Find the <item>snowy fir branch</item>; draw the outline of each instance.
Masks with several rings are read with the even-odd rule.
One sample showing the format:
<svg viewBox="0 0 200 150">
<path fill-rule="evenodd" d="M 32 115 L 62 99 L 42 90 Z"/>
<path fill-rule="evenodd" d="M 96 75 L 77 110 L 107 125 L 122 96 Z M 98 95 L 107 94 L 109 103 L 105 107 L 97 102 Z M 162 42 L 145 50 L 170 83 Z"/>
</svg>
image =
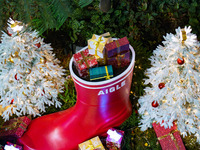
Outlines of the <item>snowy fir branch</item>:
<svg viewBox="0 0 200 150">
<path fill-rule="evenodd" d="M 178 129 L 184 137 L 189 134 L 193 134 L 197 137 L 197 141 L 200 142 L 200 86 L 199 88 L 200 82 L 200 44 L 195 34 L 191 33 L 192 30 L 191 27 L 186 27 L 182 29 L 180 27 L 176 29 L 176 34 L 167 34 L 164 38 L 163 45 L 159 45 L 153 52 L 153 54 L 150 59 L 152 67 L 146 70 L 146 74 L 149 78 L 144 80 L 146 85 L 150 84 L 150 86 L 145 88 L 145 93 L 138 101 L 141 107 L 140 106 L 139 112 L 142 116 L 141 122 L 140 126 L 143 131 L 150 127 L 152 127 L 152 123 L 155 122 L 159 123 L 166 128 L 170 128 L 173 126 L 173 122 L 176 122 Z"/>
<path fill-rule="evenodd" d="M 51 47 L 50 44 L 45 44 L 42 38 L 38 37 L 38 32 L 29 30 L 27 30 L 27 26 L 20 22 L 10 19 L 8 22 L 8 27 L 7 29 L 8 33 L 3 32 L 2 36 L 2 40 L 0 44 L 0 106 L 5 107 L 10 106 L 3 113 L 2 115 L 5 120 L 8 120 L 11 115 L 16 114 L 17 116 L 26 115 L 24 114 L 40 115 L 40 112 L 45 112 L 46 106 L 54 105 L 60 108 L 61 104 L 57 99 L 58 93 L 63 92 L 63 87 L 65 80 L 64 76 L 66 71 L 59 65 L 59 60 L 56 59 Z"/>
</svg>

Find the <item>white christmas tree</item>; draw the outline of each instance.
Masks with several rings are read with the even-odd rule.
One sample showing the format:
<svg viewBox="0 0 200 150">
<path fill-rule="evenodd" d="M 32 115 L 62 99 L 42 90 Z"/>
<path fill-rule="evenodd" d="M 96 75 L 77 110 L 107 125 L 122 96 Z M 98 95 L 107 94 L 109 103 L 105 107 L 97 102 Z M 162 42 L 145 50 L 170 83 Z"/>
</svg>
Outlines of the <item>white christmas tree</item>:
<svg viewBox="0 0 200 150">
<path fill-rule="evenodd" d="M 197 141 L 200 142 L 200 75 L 200 45 L 198 41 L 196 35 L 191 33 L 191 27 L 185 27 L 184 29 L 178 28 L 176 30 L 176 34 L 168 34 L 164 37 L 163 46 L 159 45 L 153 52 L 151 59 L 150 57 L 152 68 L 147 69 L 146 73 L 149 79 L 145 79 L 145 84 L 149 84 L 150 86 L 145 88 L 145 93 L 143 97 L 142 95 L 138 101 L 140 105 L 139 112 L 142 116 L 141 123 L 141 130 L 145 131 L 148 127 L 152 127 L 152 123 L 155 122 L 159 123 L 166 128 L 170 128 L 173 126 L 173 122 L 177 122 L 177 127 L 181 134 L 185 137 L 188 133 L 193 134 L 197 137 Z"/>
<path fill-rule="evenodd" d="M 57 100 L 57 96 L 59 92 L 63 92 L 63 85 L 66 79 L 63 77 L 65 70 L 58 66 L 59 60 L 55 58 L 50 45 L 43 42 L 43 39 L 38 36 L 38 32 L 32 31 L 27 26 L 20 22 L 9 19 L 8 22 L 8 33 L 3 32 L 1 41 L 0 46 L 0 105 L 2 105 L 2 108 L 9 106 L 3 113 L 2 115 L 5 120 L 8 120 L 11 115 L 15 114 L 19 116 L 27 114 L 40 115 L 40 112 L 45 112 L 45 108 L 50 105 L 54 105 L 59 108 L 62 104 Z"/>
</svg>

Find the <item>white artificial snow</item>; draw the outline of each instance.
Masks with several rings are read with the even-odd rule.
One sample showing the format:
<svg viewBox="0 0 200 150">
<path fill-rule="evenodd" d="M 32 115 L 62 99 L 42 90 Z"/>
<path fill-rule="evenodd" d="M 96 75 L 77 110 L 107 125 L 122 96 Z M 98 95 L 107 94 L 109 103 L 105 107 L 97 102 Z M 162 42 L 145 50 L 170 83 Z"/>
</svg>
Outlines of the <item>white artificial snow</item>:
<svg viewBox="0 0 200 150">
<path fill-rule="evenodd" d="M 189 27 L 185 27 L 184 29 L 178 28 L 176 30 L 176 34 L 168 34 L 164 37 L 163 46 L 159 45 L 153 52 L 153 54 L 150 59 L 152 67 L 146 70 L 146 74 L 149 78 L 145 80 L 144 84 L 151 84 L 151 87 L 147 87 L 144 89 L 145 93 L 138 101 L 140 105 L 139 112 L 142 115 L 141 124 L 140 126 L 143 131 L 152 126 L 152 122 L 157 122 L 166 128 L 173 126 L 173 122 L 175 121 L 179 130 L 183 136 L 193 133 L 197 137 L 197 141 L 200 142 L 200 85 L 200 44 L 197 40 L 197 36 L 191 33 L 192 29 Z M 178 58 L 184 58 L 184 64 L 180 65 L 176 62 Z M 151 106 L 153 101 L 158 102 L 159 106 L 155 108 Z M 187 40 L 183 41 L 182 31 L 184 30 L 186 33 L 186 39 Z M 165 83 L 165 87 L 161 89 L 158 88 L 159 83 Z"/>
<path fill-rule="evenodd" d="M 7 33 L 3 32 L 2 36 L 2 40 L 0 44 L 0 104 L 2 107 L 11 106 L 4 111 L 2 115 L 5 120 L 8 120 L 11 115 L 15 114 L 18 116 L 24 115 L 31 114 L 35 116 L 40 114 L 40 112 L 45 112 L 46 106 L 54 105 L 60 108 L 61 104 L 57 99 L 58 93 L 63 92 L 63 85 L 66 79 L 63 77 L 65 70 L 58 65 L 59 61 L 54 55 L 50 44 L 45 44 L 42 38 L 38 37 L 38 32 L 29 30 L 27 30 L 27 26 L 18 21 L 10 19 L 8 22 L 8 33 L 11 34 L 10 37 Z M 39 43 L 42 45 L 39 47 L 35 46 Z M 13 104 L 11 104 L 12 99 L 14 99 Z M 40 61 L 45 59 L 47 62 Z"/>
</svg>

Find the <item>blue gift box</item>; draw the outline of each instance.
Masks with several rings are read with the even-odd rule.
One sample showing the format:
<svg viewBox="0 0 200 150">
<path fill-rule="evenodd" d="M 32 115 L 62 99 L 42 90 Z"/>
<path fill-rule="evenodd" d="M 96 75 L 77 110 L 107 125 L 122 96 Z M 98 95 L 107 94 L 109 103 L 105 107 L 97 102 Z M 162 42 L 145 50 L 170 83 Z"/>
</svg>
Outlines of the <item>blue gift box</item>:
<svg viewBox="0 0 200 150">
<path fill-rule="evenodd" d="M 90 79 L 90 81 L 98 81 L 107 80 L 111 78 L 112 76 L 113 78 L 113 70 L 112 65 L 107 65 L 109 66 L 104 66 L 92 68 L 89 69 Z"/>
</svg>

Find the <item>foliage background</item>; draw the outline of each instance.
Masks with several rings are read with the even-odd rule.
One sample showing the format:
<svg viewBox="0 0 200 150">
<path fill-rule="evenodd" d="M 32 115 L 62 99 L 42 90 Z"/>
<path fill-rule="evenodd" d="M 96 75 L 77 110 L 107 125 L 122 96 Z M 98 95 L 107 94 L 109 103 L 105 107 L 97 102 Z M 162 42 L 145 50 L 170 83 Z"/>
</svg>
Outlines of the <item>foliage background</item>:
<svg viewBox="0 0 200 150">
<path fill-rule="evenodd" d="M 143 83 L 144 73 L 147 68 L 151 67 L 148 59 L 151 55 L 154 49 L 160 44 L 162 44 L 163 36 L 167 33 L 175 33 L 175 29 L 178 27 L 191 26 L 194 34 L 200 35 L 200 25 L 199 21 L 200 15 L 200 3 L 196 0 L 139 0 L 111 0 L 112 8 L 107 12 L 102 12 L 99 8 L 99 0 L 24 0 L 0 0 L 0 27 L 4 30 L 6 26 L 7 19 L 10 17 L 24 22 L 30 24 L 33 29 L 37 29 L 44 38 L 46 42 L 51 44 L 57 57 L 61 60 L 62 64 L 68 71 L 69 76 L 68 64 L 76 46 L 87 46 L 87 40 L 92 37 L 92 34 L 101 34 L 106 32 L 110 32 L 112 37 L 122 37 L 127 36 L 136 53 L 136 59 L 130 97 L 133 107 L 133 112 L 130 118 L 122 124 L 119 128 L 125 131 L 123 149 L 131 150 L 132 149 L 138 150 L 145 149 L 161 149 L 156 137 L 154 130 L 150 129 L 144 132 L 140 131 L 138 125 L 140 116 L 138 115 L 137 110 L 139 106 L 137 102 L 138 98 L 143 94 L 143 90 L 145 86 Z M 65 84 L 65 93 L 59 95 L 60 100 L 63 104 L 62 108 L 58 110 L 53 107 L 47 108 L 47 114 L 66 109 L 72 106 L 76 103 L 76 92 L 74 88 L 73 81 L 69 78 Z M 192 135 L 185 138 L 182 138 L 187 149 L 199 149 L 200 145 L 196 141 L 196 140 Z"/>
</svg>

